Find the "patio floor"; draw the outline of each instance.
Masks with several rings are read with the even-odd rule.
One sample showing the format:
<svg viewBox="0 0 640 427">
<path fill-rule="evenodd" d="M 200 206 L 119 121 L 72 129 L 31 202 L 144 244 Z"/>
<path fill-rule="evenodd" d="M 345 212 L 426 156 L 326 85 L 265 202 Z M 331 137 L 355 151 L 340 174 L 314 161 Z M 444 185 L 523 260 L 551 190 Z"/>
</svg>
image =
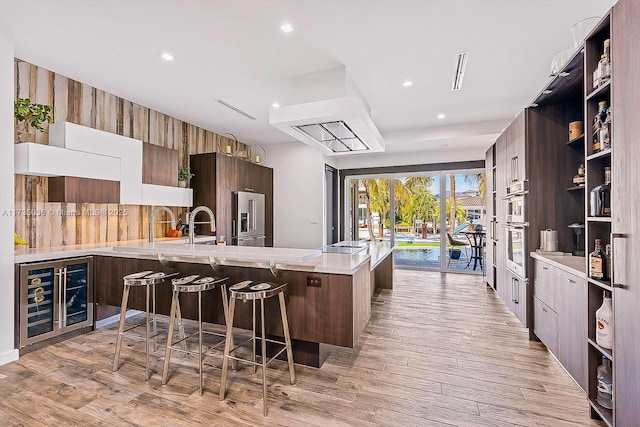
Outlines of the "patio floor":
<svg viewBox="0 0 640 427">
<path fill-rule="evenodd" d="M 397 247 L 394 253 L 394 265 L 398 267 L 407 267 L 420 268 L 440 270 L 440 259 L 439 248 L 435 247 L 431 247 L 423 249 L 419 249 L 403 247 Z M 482 268 L 478 263 L 475 272 L 473 268 L 473 262 L 469 263 L 469 260 L 463 249 L 460 259 L 455 259 L 447 260 L 448 264 L 447 270 L 452 271 L 466 272 L 480 274 L 482 273 Z M 467 248 L 468 257 L 471 255 L 471 250 Z"/>
</svg>

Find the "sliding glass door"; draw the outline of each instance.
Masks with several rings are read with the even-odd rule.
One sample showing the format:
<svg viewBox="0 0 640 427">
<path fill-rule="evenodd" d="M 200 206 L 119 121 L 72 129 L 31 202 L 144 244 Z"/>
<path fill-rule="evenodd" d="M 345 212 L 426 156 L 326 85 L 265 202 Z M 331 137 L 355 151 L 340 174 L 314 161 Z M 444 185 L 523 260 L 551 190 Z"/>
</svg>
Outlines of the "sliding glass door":
<svg viewBox="0 0 640 427">
<path fill-rule="evenodd" d="M 484 203 L 484 175 L 481 170 L 471 170 L 458 173 L 438 173 L 354 178 L 348 182 L 350 205 L 347 220 L 352 240 L 387 240 L 395 244 L 394 260 L 397 267 L 464 272 L 480 274 L 483 270 L 484 260 L 484 230 L 486 209 Z"/>
</svg>

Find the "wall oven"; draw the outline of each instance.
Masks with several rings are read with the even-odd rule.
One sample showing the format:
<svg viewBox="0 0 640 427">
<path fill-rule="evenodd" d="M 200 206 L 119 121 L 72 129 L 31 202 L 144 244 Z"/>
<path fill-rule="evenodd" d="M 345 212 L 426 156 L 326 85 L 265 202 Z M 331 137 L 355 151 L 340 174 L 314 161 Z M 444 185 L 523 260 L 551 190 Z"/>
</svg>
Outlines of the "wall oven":
<svg viewBox="0 0 640 427">
<path fill-rule="evenodd" d="M 506 268 L 522 278 L 526 278 L 527 253 L 526 250 L 526 226 L 522 224 L 505 224 L 506 232 L 506 248 L 507 252 L 506 257 Z"/>
</svg>

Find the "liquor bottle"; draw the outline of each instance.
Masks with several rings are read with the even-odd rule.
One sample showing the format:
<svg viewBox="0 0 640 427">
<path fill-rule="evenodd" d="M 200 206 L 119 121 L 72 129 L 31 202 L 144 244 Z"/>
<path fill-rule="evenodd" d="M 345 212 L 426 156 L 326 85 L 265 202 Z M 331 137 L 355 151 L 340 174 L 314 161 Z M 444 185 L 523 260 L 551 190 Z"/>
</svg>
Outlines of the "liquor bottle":
<svg viewBox="0 0 640 427">
<path fill-rule="evenodd" d="M 590 216 L 611 216 L 611 199 L 610 195 L 611 191 L 611 174 L 610 167 L 605 167 L 605 175 L 603 184 L 595 187 L 590 191 Z"/>
<path fill-rule="evenodd" d="M 601 247 L 601 239 L 595 239 L 595 248 L 593 252 L 589 255 L 589 277 L 596 280 L 601 280 L 604 278 L 605 266 L 605 259 L 604 254 Z"/>
<path fill-rule="evenodd" d="M 605 118 L 600 131 L 601 135 L 600 134 L 601 148 L 602 150 L 606 150 L 612 148 L 611 133 L 610 131 L 611 127 L 611 106 L 606 108 Z"/>
<path fill-rule="evenodd" d="M 604 184 L 600 187 L 602 187 L 602 191 L 600 193 L 601 200 L 600 201 L 602 208 L 601 216 L 611 216 L 611 199 L 610 195 L 611 191 L 611 167 L 604 167 Z"/>
<path fill-rule="evenodd" d="M 613 409 L 612 395 L 613 387 L 613 380 L 612 375 L 611 362 L 604 354 L 602 357 L 602 362 L 597 369 L 597 403 L 608 409 Z"/>
<path fill-rule="evenodd" d="M 607 291 L 603 291 L 603 302 L 599 309 L 596 312 L 596 343 L 600 346 L 609 350 L 613 348 L 614 332 L 613 312 L 611 294 Z"/>
<path fill-rule="evenodd" d="M 602 143 L 604 138 L 608 139 L 608 127 L 604 130 L 606 118 L 607 106 L 606 101 L 600 101 L 598 104 L 598 111 L 595 116 L 593 120 L 592 132 L 593 134 L 593 143 L 592 148 L 593 154 L 603 150 Z"/>
</svg>

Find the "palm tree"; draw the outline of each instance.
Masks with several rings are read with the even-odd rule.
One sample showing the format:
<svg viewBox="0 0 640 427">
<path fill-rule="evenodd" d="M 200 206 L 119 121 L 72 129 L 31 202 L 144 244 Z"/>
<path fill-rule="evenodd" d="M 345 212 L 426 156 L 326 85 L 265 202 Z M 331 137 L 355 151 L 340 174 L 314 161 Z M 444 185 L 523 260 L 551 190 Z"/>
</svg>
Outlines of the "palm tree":
<svg viewBox="0 0 640 427">
<path fill-rule="evenodd" d="M 478 193 L 484 198 L 486 189 L 486 174 L 482 173 L 476 174 L 467 174 L 463 175 L 464 181 L 471 186 L 477 188 Z"/>
<path fill-rule="evenodd" d="M 370 240 L 374 242 L 375 238 L 373 232 L 371 216 L 371 199 L 373 195 L 378 193 L 377 184 L 377 180 L 373 179 L 363 179 L 361 181 L 365 189 L 366 216 L 367 226 Z"/>
<path fill-rule="evenodd" d="M 372 192 L 371 209 L 372 209 L 380 214 L 380 220 L 379 237 L 383 237 L 384 222 L 388 219 L 390 228 L 395 222 L 395 213 L 390 212 L 391 203 L 390 194 L 390 190 L 391 186 L 390 182 L 391 178 L 381 178 L 376 181 L 375 189 L 378 191 Z M 401 210 L 404 208 L 409 201 L 410 197 L 410 193 L 402 182 L 397 179 L 393 179 L 394 183 L 395 202 L 395 206 Z"/>
</svg>

